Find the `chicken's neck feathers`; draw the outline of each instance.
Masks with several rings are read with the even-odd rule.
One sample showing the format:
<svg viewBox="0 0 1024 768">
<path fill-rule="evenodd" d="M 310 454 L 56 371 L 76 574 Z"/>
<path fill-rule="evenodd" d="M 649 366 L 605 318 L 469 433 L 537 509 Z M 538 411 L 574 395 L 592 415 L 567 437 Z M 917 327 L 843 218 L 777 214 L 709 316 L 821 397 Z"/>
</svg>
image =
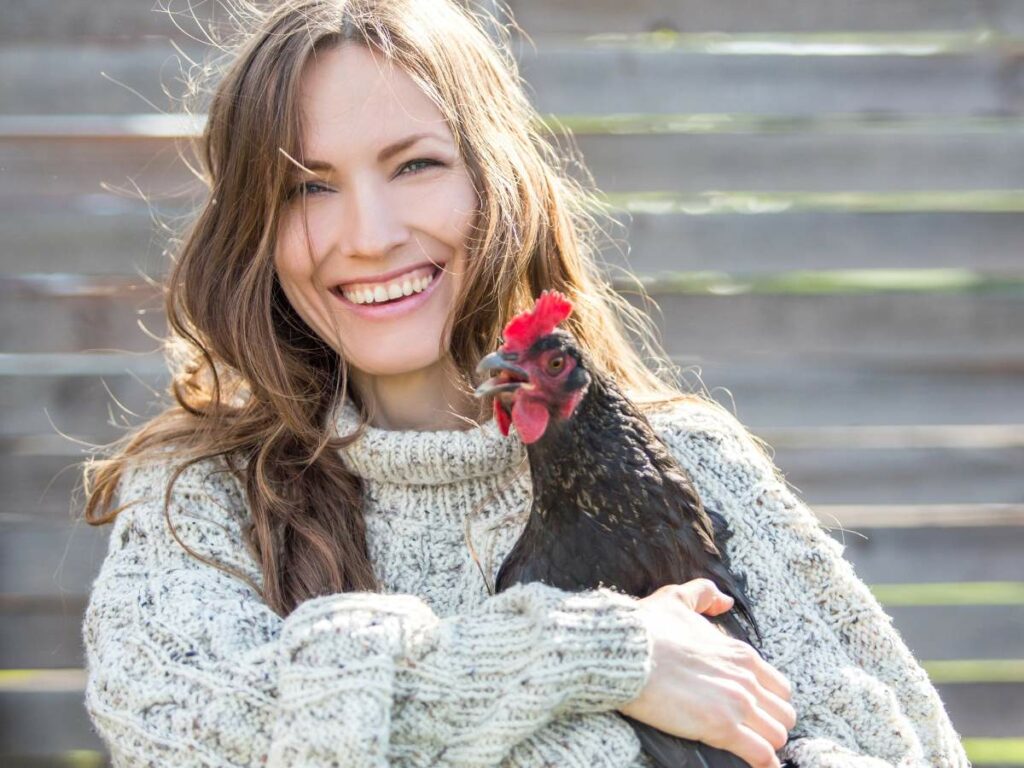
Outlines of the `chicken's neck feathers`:
<svg viewBox="0 0 1024 768">
<path fill-rule="evenodd" d="M 590 504 L 586 496 L 604 487 L 621 488 L 622 473 L 628 469 L 640 472 L 655 470 L 650 448 L 658 438 L 636 406 L 624 396 L 615 384 L 602 376 L 591 372 L 592 379 L 574 414 L 568 419 L 552 419 L 543 437 L 527 446 L 534 496 L 533 508 L 536 513 L 556 517 L 562 510 L 562 504 L 566 498 L 580 498 L 579 511 L 589 514 L 599 508 L 608 519 L 602 522 L 629 526 L 630 520 L 615 519 L 615 513 L 604 506 L 602 499 Z M 577 508 L 569 512 L 575 517 Z"/>
</svg>

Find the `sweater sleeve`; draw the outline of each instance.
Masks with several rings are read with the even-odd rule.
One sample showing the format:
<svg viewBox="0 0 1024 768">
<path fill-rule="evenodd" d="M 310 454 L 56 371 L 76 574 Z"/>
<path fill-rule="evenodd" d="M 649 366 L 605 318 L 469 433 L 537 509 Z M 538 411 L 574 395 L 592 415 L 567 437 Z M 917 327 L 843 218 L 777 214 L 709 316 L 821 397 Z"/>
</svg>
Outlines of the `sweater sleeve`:
<svg viewBox="0 0 1024 768">
<path fill-rule="evenodd" d="M 339 593 L 307 600 L 282 620 L 246 582 L 188 554 L 169 530 L 162 499 L 170 468 L 150 463 L 127 471 L 119 490 L 121 504 L 135 502 L 116 517 L 105 559 L 92 588 L 82 627 L 87 663 L 86 708 L 116 765 L 243 766 L 496 765 L 520 742 L 561 715 L 608 712 L 637 697 L 650 671 L 649 638 L 634 599 L 606 589 L 569 593 L 539 583 L 518 586 L 491 598 L 472 611 L 441 619 L 413 594 Z M 243 495 L 236 481 L 212 461 L 194 465 L 177 480 L 168 511 L 178 538 L 203 557 L 244 573 L 260 585 L 260 575 L 243 542 Z"/>
<path fill-rule="evenodd" d="M 558 766 L 562 768 L 655 768 L 655 763 L 642 751 L 639 740 L 630 724 L 615 712 L 563 715 L 515 746 L 507 758 L 501 764 L 501 768 L 535 768 L 539 766 Z"/>
<path fill-rule="evenodd" d="M 758 448 L 747 431 L 730 413 L 693 417 L 691 426 L 678 423 L 661 435 L 678 459 L 688 468 L 706 505 L 714 505 L 727 517 L 734 535 L 728 546 L 733 568 L 746 574 L 754 613 L 764 633 L 764 658 L 790 679 L 798 721 L 779 757 L 793 761 L 801 768 L 924 768 L 962 768 L 970 764 L 938 693 L 879 603 L 843 556 L 843 547 L 824 530 L 811 510 L 791 492 L 777 468 Z"/>
</svg>

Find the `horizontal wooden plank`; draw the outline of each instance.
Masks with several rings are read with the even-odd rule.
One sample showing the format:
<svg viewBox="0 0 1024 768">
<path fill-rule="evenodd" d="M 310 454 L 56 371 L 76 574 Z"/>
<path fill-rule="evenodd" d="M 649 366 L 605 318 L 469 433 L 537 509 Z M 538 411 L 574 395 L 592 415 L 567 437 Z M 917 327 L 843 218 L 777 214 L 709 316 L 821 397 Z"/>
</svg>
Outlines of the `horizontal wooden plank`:
<svg viewBox="0 0 1024 768">
<path fill-rule="evenodd" d="M 890 56 L 815 59 L 812 67 L 804 57 L 751 56 L 731 55 L 725 56 L 640 50 L 548 49 L 534 53 L 528 49 L 520 58 L 520 71 L 531 87 L 532 100 L 541 111 L 585 113 L 678 111 L 683 112 L 751 112 L 761 114 L 802 114 L 828 112 L 868 112 L 925 113 L 935 115 L 957 115 L 986 113 L 1020 114 L 1022 104 L 1008 90 L 1022 74 L 1005 68 L 997 56 L 908 57 Z"/>
<path fill-rule="evenodd" d="M 533 37 L 542 34 L 589 34 L 616 31 L 631 33 L 658 30 L 744 32 L 839 30 L 859 31 L 952 30 L 994 29 L 1008 31 L 1024 31 L 1024 8 L 1011 0 L 999 0 L 991 4 L 973 0 L 862 0 L 855 4 L 837 0 L 825 0 L 808 5 L 790 0 L 740 0 L 725 4 L 704 0 L 635 0 L 627 4 L 604 0 L 505 0 L 516 22 Z"/>
<path fill-rule="evenodd" d="M 539 132 L 560 135 L 568 132 L 578 136 L 656 136 L 707 135 L 842 134 L 850 136 L 887 135 L 979 135 L 1020 133 L 1022 118 L 1012 116 L 986 115 L 936 116 L 893 113 L 869 114 L 826 113 L 786 115 L 764 115 L 753 113 L 681 113 L 655 112 L 590 114 L 551 113 L 539 115 L 535 126 Z M 186 142 L 201 135 L 208 119 L 204 113 L 144 112 L 131 114 L 0 114 L 0 141 L 115 142 L 140 141 Z"/>
<path fill-rule="evenodd" d="M 576 138 L 585 163 L 600 189 L 611 193 L 644 190 L 695 192 L 730 189 L 776 191 L 1017 189 L 1024 178 L 1024 122 L 1005 131 L 976 134 L 948 133 L 937 120 L 934 132 L 917 133 L 789 131 L 785 133 L 727 134 L 581 135 Z M 5 171 L 0 181 L 0 203 L 32 197 L 44 205 L 110 190 L 122 190 L 127 199 L 144 199 L 156 202 L 201 199 L 205 190 L 180 156 L 185 150 L 172 139 L 145 138 L 129 140 L 59 139 L 7 139 L 0 141 L 0 163 Z"/>
<path fill-rule="evenodd" d="M 177 0 L 155 3 L 142 3 L 118 0 L 92 6 L 74 3 L 64 3 L 53 0 L 7 0 L 4 25 L 0 34 L 0 43 L 9 44 L 28 40 L 49 41 L 91 41 L 112 45 L 154 36 L 184 39 L 201 36 L 204 28 L 229 23 L 229 4 L 216 2 L 185 2 Z"/>
<path fill-rule="evenodd" d="M 46 751 L 31 755 L 11 753 L 0 753 L 0 763 L 11 768 L 106 768 L 111 765 L 110 757 L 107 753 L 98 749 L 73 749 L 62 752 L 50 752 Z"/>
<path fill-rule="evenodd" d="M 1020 52 L 1022 44 L 1018 36 L 1001 34 L 991 30 L 959 31 L 856 32 L 843 31 L 722 33 L 684 32 L 663 28 L 649 32 L 631 33 L 609 31 L 587 35 L 542 35 L 530 49 L 563 48 L 581 49 L 602 48 L 665 51 L 718 55 L 800 56 L 833 57 L 866 56 L 919 56 L 991 54 L 1014 56 Z"/>
<path fill-rule="evenodd" d="M 923 606 L 885 607 L 900 635 L 917 658 L 935 661 L 965 659 L 1010 659 L 1021 650 L 1019 639 L 1024 631 L 1024 606 L 958 606 Z M 59 669 L 84 665 L 81 631 L 85 596 L 76 599 L 62 598 L 63 604 L 46 611 L 5 609 L 0 595 L 0 608 L 3 619 L 0 623 L 0 669 Z M 936 666 L 934 670 L 937 679 L 947 681 L 954 675 L 979 677 L 983 674 L 969 668 Z M 950 626 L 961 628 L 957 633 L 947 632 Z"/>
<path fill-rule="evenodd" d="M 107 754 L 92 750 L 74 750 L 64 753 L 42 754 L 38 755 L 0 754 L 0 761 L 11 768 L 100 768 L 111 765 Z M 1024 739 L 970 739 L 964 740 L 968 755 L 972 761 L 972 765 L 987 768 L 1013 768 L 1024 763 Z M 1009 755 L 1004 760 L 1002 755 Z"/>
<path fill-rule="evenodd" d="M 151 213 L 141 203 L 129 204 L 113 195 L 104 193 L 68 201 L 68 205 L 32 207 L 27 204 L 7 206 L 0 214 L 0 242 L 4 243 L 0 258 L 0 275 L 11 275 L 29 270 L 48 272 L 70 271 L 101 274 L 164 274 L 171 261 L 162 253 L 167 244 L 167 236 L 161 232 Z"/>
<path fill-rule="evenodd" d="M 1024 525 L 1024 504 L 990 504 L 964 503 L 966 504 L 900 505 L 895 504 L 866 506 L 857 504 L 839 505 L 816 505 L 815 511 L 823 521 L 830 525 L 851 529 L 865 527 L 921 527 L 925 526 L 954 527 L 985 525 L 1003 526 L 1014 525 Z"/>
<path fill-rule="evenodd" d="M 675 268 L 715 271 L 740 271 L 754 274 L 783 269 L 913 267 L 926 263 L 935 268 L 963 268 L 967 253 L 974 268 L 998 270 L 1007 274 L 1018 272 L 1020 261 L 1012 251 L 1024 228 L 1024 216 L 995 213 L 847 213 L 786 211 L 784 205 L 778 214 L 722 214 L 718 215 L 634 213 L 630 228 L 621 236 L 632 248 L 627 262 L 613 249 L 602 250 L 608 264 L 626 266 L 639 273 Z"/>
<path fill-rule="evenodd" d="M 935 683 L 958 684 L 971 684 L 987 682 L 996 683 L 1015 683 L 1024 682 L 1024 659 L 959 659 L 924 661 L 923 665 L 931 678 Z"/>
<path fill-rule="evenodd" d="M 883 425 L 827 426 L 810 429 L 798 427 L 772 429 L 776 445 L 799 449 L 834 450 L 879 450 L 945 449 L 964 450 L 977 449 L 986 450 L 1024 447 L 1024 424 L 969 425 L 965 424 L 937 425 Z"/>
<path fill-rule="evenodd" d="M 681 356 L 675 360 L 682 368 L 679 380 L 690 391 L 705 391 L 735 413 L 744 424 L 760 434 L 771 431 L 773 440 L 785 445 L 790 436 L 778 430 L 785 427 L 806 427 L 888 425 L 892 426 L 957 424 L 988 425 L 1024 423 L 1023 372 L 1007 368 L 947 370 L 896 366 L 860 366 L 838 362 L 819 365 L 809 361 L 796 365 L 787 361 L 767 361 L 752 363 L 748 360 L 713 357 L 694 365 Z"/>
<path fill-rule="evenodd" d="M 1017 766 L 1024 765 L 1024 738 L 993 739 L 977 738 L 967 738 L 960 739 L 973 765 L 978 766 Z"/>
<path fill-rule="evenodd" d="M 126 145 L 130 142 L 159 140 L 169 142 L 197 137 L 202 134 L 207 118 L 205 114 L 154 112 L 142 112 L 135 114 L 102 115 L 60 114 L 47 115 L 13 114 L 0 115 L 0 139 L 5 141 L 36 140 L 81 141 L 116 141 Z M 969 119 L 967 124 L 985 124 L 988 120 Z"/>
<path fill-rule="evenodd" d="M 506 0 L 515 22 L 534 38 L 546 34 L 588 34 L 612 31 L 643 32 L 661 29 L 731 32 L 851 31 L 988 30 L 1024 32 L 1024 14 L 1014 0 L 894 0 L 863 0 L 852 7 L 842 0 L 824 0 L 809 7 L 787 0 L 744 0 L 724 6 L 705 0 L 635 0 L 627 6 L 606 0 Z M 60 41 L 87 40 L 115 43 L 145 36 L 166 36 L 182 39 L 202 35 L 203 29 L 228 23 L 223 4 L 172 2 L 152 6 L 123 0 L 109 1 L 87 13 L 82 8 L 53 0 L 8 0 L 8 19 L 0 33 L 0 43 L 34 40 Z M 482 0 L 474 5 L 493 11 L 493 4 Z M 497 18 L 507 24 L 508 19 L 500 13 Z"/>
<path fill-rule="evenodd" d="M 96 527 L 90 526 L 81 521 L 60 525 L 0 522 L 0 527 L 3 531 L 3 540 L 0 544 L 4 557 L 0 564 L 0 592 L 31 596 L 64 595 L 72 599 L 89 589 L 107 552 L 110 526 Z"/>
<path fill-rule="evenodd" d="M 73 202 L 74 198 L 107 192 L 122 194 L 126 200 L 156 200 L 179 197 L 191 188 L 203 188 L 185 163 L 193 161 L 184 145 L 184 140 L 152 138 L 133 138 L 129 139 L 0 139 L 0 161 L 5 169 L 0 189 L 0 202 L 17 203 L 19 198 L 32 197 L 44 204 L 54 201 Z"/>
<path fill-rule="evenodd" d="M 0 322 L 9 330 L 12 347 L 1 352 L 54 351 L 151 352 L 160 349 L 160 343 L 151 336 L 166 334 L 166 320 L 163 313 L 163 300 L 158 289 L 139 280 L 125 276 L 83 280 L 76 276 L 47 275 L 0 279 L 0 294 L 5 299 L 0 305 Z"/>
<path fill-rule="evenodd" d="M 945 505 L 955 501 L 950 513 L 966 514 L 958 505 L 1004 503 L 1018 503 L 1024 482 L 1019 471 L 1023 451 L 1019 448 L 1000 450 L 914 449 L 904 448 L 887 450 L 825 449 L 806 446 L 802 449 L 784 449 L 774 442 L 776 464 L 798 490 L 798 495 L 818 510 L 825 524 L 835 526 L 839 524 L 828 515 L 860 521 L 867 526 L 887 511 L 836 509 L 833 514 L 821 505 L 911 505 L 932 504 Z M 928 516 L 928 512 L 917 509 L 912 518 L 919 520 Z M 987 519 L 994 519 L 997 509 L 985 514 Z M 899 515 L 894 522 L 900 523 L 906 517 Z M 860 522 L 850 524 L 860 527 Z"/>
<path fill-rule="evenodd" d="M 639 273 L 673 270 L 762 273 L 794 269 L 911 268 L 962 268 L 968 263 L 975 269 L 1021 274 L 1020 242 L 1024 241 L 1024 214 L 972 211 L 861 212 L 854 210 L 803 210 L 784 203 L 730 211 L 692 208 L 683 210 L 619 212 L 606 226 L 613 241 L 602 244 L 601 257 L 613 270 L 627 268 Z M 0 276 L 27 272 L 72 272 L 102 274 L 163 274 L 170 262 L 162 253 L 169 235 L 157 222 L 176 230 L 186 224 L 185 211 L 155 203 L 152 215 L 143 204 L 106 194 L 71 199 L 59 205 L 27 200 L 5 206 L 0 212 Z"/>
<path fill-rule="evenodd" d="M 85 665 L 81 631 L 82 621 L 82 609 L 77 606 L 68 605 L 65 609 L 46 612 L 36 611 L 4 611 L 0 629 L 0 666 L 9 669 L 37 668 L 42 669 L 57 669 Z"/>
<path fill-rule="evenodd" d="M 578 142 L 583 158 L 600 188 L 609 192 L 655 189 L 686 191 L 735 189 L 752 190 L 898 190 L 1018 188 L 1024 175 L 1024 154 L 1014 149 L 1024 143 L 1024 133 L 977 135 L 800 134 L 794 133 L 766 135 L 580 136 Z"/>
<path fill-rule="evenodd" d="M 853 293 L 822 294 L 833 289 L 826 280 L 784 288 L 795 294 L 753 293 L 745 282 L 714 287 L 679 276 L 650 283 L 647 301 L 625 279 L 616 283 L 628 301 L 651 315 L 663 336 L 667 329 L 687 329 L 687 333 L 667 333 L 665 351 L 698 364 L 705 355 L 717 358 L 748 355 L 750 360 L 803 359 L 817 361 L 929 363 L 959 362 L 1019 364 L 1024 360 L 1024 292 L 1011 283 L 1005 290 L 997 284 L 983 290 L 927 289 L 920 292 L 877 291 L 883 284 L 874 280 L 852 284 Z M 0 342 L 1 353 L 35 353 L 101 351 L 155 351 L 159 346 L 139 325 L 156 334 L 163 334 L 162 299 L 153 289 L 127 279 L 82 279 L 71 274 L 0 278 L 0 321 L 9 332 Z M 954 283 L 964 278 L 969 286 L 973 276 L 952 274 Z"/>
<path fill-rule="evenodd" d="M 831 531 L 831 536 L 844 545 L 844 557 L 852 563 L 858 576 L 867 583 L 918 583 L 958 581 L 1018 580 L 1020 576 L 1020 548 L 1024 543 L 1024 531 L 1019 527 L 929 528 L 899 528 L 862 530 L 857 534 Z"/>
<path fill-rule="evenodd" d="M 913 583 L 975 581 L 1018 581 L 1021 575 L 1019 554 L 1024 543 L 1024 526 L 981 526 L 971 527 L 863 528 L 859 530 L 828 530 L 831 536 L 845 546 L 844 555 L 853 565 L 859 577 L 867 583 Z M 106 553 L 110 526 L 92 527 L 81 521 L 60 524 L 34 520 L 24 521 L 0 520 L 0 554 L 0 592 L 28 597 L 73 596 L 88 590 Z"/>
<path fill-rule="evenodd" d="M 859 530 L 875 526 L 936 525 L 964 526 L 971 522 L 1020 524 L 1021 500 L 1024 496 L 1024 478 L 1019 470 L 1024 452 L 1022 448 L 962 449 L 944 448 L 845 449 L 820 447 L 811 442 L 799 449 L 785 447 L 770 430 L 753 430 L 774 448 L 774 461 L 800 495 L 829 527 Z M 94 444 L 101 441 L 81 435 L 66 437 L 52 435 L 41 445 L 26 445 L 28 453 L 6 453 L 0 462 L 0 478 L 6 491 L 0 503 L 0 516 L 31 520 L 67 521 L 80 513 L 83 500 L 80 493 L 81 465 L 88 453 L 75 439 Z M 59 455 L 31 453 L 35 448 L 48 449 L 59 448 Z"/>
<path fill-rule="evenodd" d="M 843 0 L 823 0 L 809 7 L 790 0 L 742 0 L 725 6 L 706 0 L 635 0 L 627 6 L 608 0 L 505 0 L 515 22 L 534 38 L 547 34 L 588 34 L 612 31 L 643 32 L 661 29 L 739 33 L 810 31 L 901 31 L 940 30 L 1024 32 L 1024 13 L 1014 0 L 862 0 L 853 6 Z M 0 32 L 0 44 L 28 40 L 89 40 L 115 43 L 145 36 L 168 36 L 180 39 L 202 35 L 204 28 L 227 24 L 226 7 L 218 3 L 190 3 L 174 1 L 153 6 L 122 0 L 110 0 L 88 13 L 82 8 L 53 0 L 9 0 L 9 20 Z M 473 5 L 494 12 L 494 3 L 482 0 Z M 504 14 L 497 15 L 500 21 L 509 22 Z"/>
<path fill-rule="evenodd" d="M 86 680 L 86 671 L 82 668 L 68 668 L 64 669 L 0 669 L 0 691 L 7 693 L 53 692 L 84 691 Z"/>
<path fill-rule="evenodd" d="M 201 61 L 212 53 L 207 47 L 195 42 L 181 42 L 179 51 L 166 39 L 133 40 L 114 46 L 101 42 L 61 44 L 9 43 L 0 48 L 0 101 L 6 114 L 100 113 L 179 112 L 184 108 L 180 100 L 186 93 L 191 61 Z M 64 65 L 58 70 L 52 67 L 52 61 L 62 61 Z M 195 108 L 206 110 L 204 101 Z"/>
<path fill-rule="evenodd" d="M 983 606 L 1024 606 L 1024 582 L 939 582 L 924 584 L 913 583 L 907 584 L 879 584 L 871 585 L 871 589 L 876 598 L 889 609 L 930 607 Z M 1014 654 L 1000 654 L 1007 656 Z"/>
<path fill-rule="evenodd" d="M 39 755 L 71 750 L 83 750 L 104 751 L 104 746 L 94 730 L 83 705 L 84 678 L 79 677 L 81 681 L 65 690 L 0 692 L 0 754 Z"/>
<path fill-rule="evenodd" d="M 741 359 L 706 360 L 698 364 L 679 357 L 679 384 L 685 391 L 704 392 L 738 414 L 742 422 L 780 447 L 798 448 L 812 441 L 815 447 L 909 448 L 994 448 L 1018 446 L 1024 437 L 1013 425 L 1024 424 L 1024 370 L 907 370 L 882 366 L 828 365 L 786 362 L 746 363 Z M 118 402 L 134 414 L 150 414 L 155 392 L 163 392 L 169 378 L 161 355 L 70 354 L 0 354 L 0 403 L 5 409 L 0 435 L 27 438 L 64 433 L 93 440 L 107 440 L 120 433 L 110 425 L 111 414 L 123 414 Z M 840 427 L 839 431 L 822 431 L 830 427 Z"/>
<path fill-rule="evenodd" d="M 600 114 L 611 112 L 746 112 L 776 115 L 877 112 L 942 115 L 1002 114 L 1020 116 L 1023 107 L 1019 95 L 1024 69 L 996 51 L 960 55 L 914 50 L 911 55 L 816 56 L 811 67 L 805 55 L 747 55 L 740 53 L 697 53 L 630 44 L 604 47 L 555 42 L 536 51 L 526 44 L 515 51 L 532 100 L 540 112 Z M 147 43 L 121 46 L 11 44 L 0 49 L 0 100 L 7 114 L 123 114 L 147 111 L 181 111 L 182 78 L 189 65 L 170 44 Z M 181 44 L 186 57 L 202 61 L 202 46 Z M 56 72 L 46 65 L 55 58 L 68 64 Z M 193 109 L 203 112 L 207 101 L 200 101 Z"/>
<path fill-rule="evenodd" d="M 84 376 L 48 375 L 40 371 L 40 375 L 12 377 L 4 380 L 0 403 L 4 409 L 4 417 L 0 424 L 0 435 L 30 434 L 58 436 L 64 434 L 96 441 L 110 440 L 122 435 L 125 423 L 135 423 L 158 412 L 158 399 L 163 396 L 169 380 L 159 355 L 148 355 L 154 365 L 140 365 L 128 356 L 114 356 L 124 361 L 119 369 L 111 368 L 105 373 Z M 0 372 L 10 361 L 0 358 Z"/>
<path fill-rule="evenodd" d="M 870 528 L 1005 526 L 1024 526 L 1024 504 L 1012 502 L 970 501 L 947 503 L 933 500 L 944 492 L 959 493 L 960 499 L 1006 497 L 1020 491 L 1023 482 L 1014 472 L 1022 452 L 1020 448 L 1010 451 L 978 451 L 957 455 L 942 451 L 900 451 L 893 459 L 893 451 L 843 452 L 828 451 L 825 458 L 800 462 L 797 457 L 823 450 L 811 448 L 798 453 L 780 449 L 776 442 L 776 463 L 785 467 L 784 472 L 800 498 L 809 504 L 825 526 L 840 534 Z M 68 452 L 78 451 L 80 456 L 9 455 L 4 458 L 10 467 L 7 491 L 4 501 L 0 503 L 0 521 L 61 521 L 78 517 L 84 506 L 81 484 L 85 447 L 83 438 L 54 436 L 49 440 Z M 845 455 L 851 464 L 848 476 L 838 481 L 833 475 Z M 975 472 L 963 481 L 944 481 L 942 472 Z M 935 481 L 925 487 L 907 486 L 906 477 L 915 472 L 919 482 Z M 856 499 L 843 504 L 816 500 L 841 495 Z M 938 470 L 929 470 L 929 462 L 935 462 L 937 456 L 944 458 Z M 858 482 L 874 482 L 869 492 L 859 491 Z M 896 502 L 885 501 L 886 495 L 910 497 Z M 878 470 L 875 479 L 870 477 L 871 470 Z"/>
<path fill-rule="evenodd" d="M 654 288 L 649 292 L 655 307 L 625 289 L 622 293 L 636 306 L 651 314 L 664 339 L 666 352 L 698 362 L 705 355 L 748 355 L 751 361 L 787 358 L 828 359 L 916 362 L 935 361 L 1010 361 L 1022 359 L 1024 339 L 1018 332 L 1024 318 L 1016 316 L 1024 309 L 1024 303 L 1011 295 L 874 294 L 822 296 L 735 295 L 726 297 L 674 295 Z"/>
<path fill-rule="evenodd" d="M 83 681 L 77 689 L 34 692 L 0 692 L 0 714 L 7 727 L 4 739 L 0 740 L 0 751 L 30 753 L 76 748 L 97 749 L 99 745 L 89 726 L 88 717 L 81 703 Z M 959 685 L 939 685 L 938 691 L 958 733 L 978 737 L 1011 738 L 1019 734 L 1019 725 L 1024 714 L 1024 683 Z M 62 723 L 62 729 L 53 729 L 52 723 Z M 55 730 L 61 732 L 59 737 L 52 736 Z"/>
<path fill-rule="evenodd" d="M 149 376 L 165 374 L 166 370 L 165 360 L 158 354 L 137 355 L 112 353 L 95 354 L 34 354 L 14 355 L 0 354 L 0 375 L 18 378 L 30 377 L 61 378 L 80 378 L 127 375 L 133 376 L 142 375 Z"/>
<path fill-rule="evenodd" d="M 959 735 L 977 738 L 995 738 L 1020 737 L 1020 723 L 1024 721 L 1024 684 L 1017 683 L 997 684 L 938 684 L 936 688 Z"/>
<path fill-rule="evenodd" d="M 755 215 L 783 210 L 798 211 L 823 211 L 847 213 L 899 213 L 980 212 L 1021 213 L 1024 209 L 1024 193 L 1020 190 L 969 190 L 911 190 L 895 192 L 855 191 L 794 192 L 790 191 L 754 191 L 734 190 L 691 193 L 670 191 L 604 193 L 602 204 L 631 213 L 657 213 L 663 215 L 679 212 L 701 215 L 717 215 L 736 212 Z"/>
</svg>

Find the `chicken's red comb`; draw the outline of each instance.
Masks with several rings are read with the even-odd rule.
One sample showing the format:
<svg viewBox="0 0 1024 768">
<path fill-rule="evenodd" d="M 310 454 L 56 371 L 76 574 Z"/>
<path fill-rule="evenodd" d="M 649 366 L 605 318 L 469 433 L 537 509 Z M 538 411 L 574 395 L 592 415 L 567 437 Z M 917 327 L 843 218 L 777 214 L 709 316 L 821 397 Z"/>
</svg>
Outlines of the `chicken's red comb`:
<svg viewBox="0 0 1024 768">
<path fill-rule="evenodd" d="M 562 293 L 553 289 L 545 289 L 538 298 L 532 310 L 525 311 L 515 316 L 505 327 L 503 333 L 504 342 L 503 349 L 507 351 L 527 350 L 540 336 L 549 333 L 571 313 L 574 304 Z"/>
</svg>

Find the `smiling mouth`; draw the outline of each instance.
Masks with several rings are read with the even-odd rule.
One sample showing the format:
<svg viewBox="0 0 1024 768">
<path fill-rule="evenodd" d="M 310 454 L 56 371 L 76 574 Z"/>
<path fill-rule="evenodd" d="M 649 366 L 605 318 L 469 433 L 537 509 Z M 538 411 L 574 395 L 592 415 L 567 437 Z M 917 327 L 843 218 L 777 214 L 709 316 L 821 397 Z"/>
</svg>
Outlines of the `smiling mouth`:
<svg viewBox="0 0 1024 768">
<path fill-rule="evenodd" d="M 332 287 L 330 291 L 340 298 L 354 305 L 370 307 L 379 306 L 385 306 L 399 303 L 406 299 L 412 298 L 425 292 L 438 280 L 445 264 L 436 264 L 433 269 L 427 282 L 423 284 L 421 290 L 412 290 L 410 285 L 410 292 L 396 297 L 382 300 L 364 301 L 356 301 L 350 291 L 347 296 L 341 285 Z M 412 281 L 413 286 L 421 281 L 420 280 Z M 413 273 L 418 270 L 409 270 Z"/>
</svg>

